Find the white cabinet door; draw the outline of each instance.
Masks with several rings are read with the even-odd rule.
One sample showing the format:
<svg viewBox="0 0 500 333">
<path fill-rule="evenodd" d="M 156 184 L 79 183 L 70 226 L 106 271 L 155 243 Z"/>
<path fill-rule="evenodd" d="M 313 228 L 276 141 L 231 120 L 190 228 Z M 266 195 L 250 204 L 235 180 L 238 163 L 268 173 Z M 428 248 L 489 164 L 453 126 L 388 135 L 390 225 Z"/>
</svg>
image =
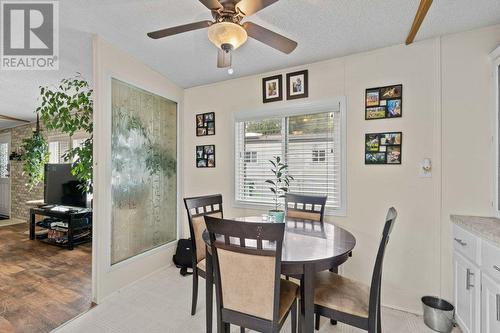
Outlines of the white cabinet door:
<svg viewBox="0 0 500 333">
<path fill-rule="evenodd" d="M 477 267 L 455 251 L 453 260 L 454 278 L 454 295 L 456 311 L 456 319 L 463 333 L 479 333 L 480 289 L 480 272 Z"/>
<path fill-rule="evenodd" d="M 482 333 L 495 333 L 500 332 L 500 284 L 496 282 L 486 274 L 482 274 L 482 307 L 481 311 L 482 319 Z"/>
</svg>

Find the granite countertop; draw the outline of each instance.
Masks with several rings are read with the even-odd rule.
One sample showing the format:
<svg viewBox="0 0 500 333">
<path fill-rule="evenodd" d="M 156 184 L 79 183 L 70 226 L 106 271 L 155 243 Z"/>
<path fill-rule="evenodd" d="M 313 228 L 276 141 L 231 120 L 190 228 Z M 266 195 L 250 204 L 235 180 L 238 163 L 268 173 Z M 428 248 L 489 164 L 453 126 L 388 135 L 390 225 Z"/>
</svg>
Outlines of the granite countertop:
<svg viewBox="0 0 500 333">
<path fill-rule="evenodd" d="M 483 239 L 490 241 L 494 243 L 498 246 L 500 246 L 500 219 L 492 217 L 479 217 L 475 216 L 455 215 L 451 215 L 450 218 L 453 223 L 467 230 Z"/>
</svg>

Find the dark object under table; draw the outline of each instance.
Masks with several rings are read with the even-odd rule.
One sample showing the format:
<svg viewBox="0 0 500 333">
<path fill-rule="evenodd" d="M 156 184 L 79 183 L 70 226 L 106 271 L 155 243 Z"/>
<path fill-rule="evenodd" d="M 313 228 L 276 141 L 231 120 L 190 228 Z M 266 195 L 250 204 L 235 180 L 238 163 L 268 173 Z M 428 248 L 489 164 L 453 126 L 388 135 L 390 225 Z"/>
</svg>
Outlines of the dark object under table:
<svg viewBox="0 0 500 333">
<path fill-rule="evenodd" d="M 92 230 L 92 209 L 86 208 L 65 211 L 55 210 L 51 209 L 54 207 L 47 208 L 40 207 L 38 208 L 30 208 L 30 218 L 29 237 L 31 241 L 37 239 L 43 242 L 53 245 L 64 247 L 72 251 L 76 245 L 82 244 L 91 241 L 91 235 L 80 239 L 75 239 L 76 234 L 84 230 Z M 67 234 L 67 242 L 59 243 L 50 239 L 45 235 L 36 235 L 35 231 L 36 223 L 36 215 L 54 218 L 62 221 L 68 223 Z M 84 223 L 84 219 L 90 219 L 88 223 Z M 50 229 L 50 227 L 46 227 L 46 229 Z"/>
<path fill-rule="evenodd" d="M 286 218 L 284 241 L 282 251 L 281 274 L 300 279 L 300 286 L 301 298 L 299 314 L 299 333 L 314 333 L 314 294 L 315 288 L 314 279 L 315 273 L 327 270 L 336 271 L 340 265 L 347 261 L 356 243 L 355 237 L 348 231 L 335 225 L 294 218 Z M 210 246 L 207 246 L 206 261 L 207 268 L 206 273 L 206 333 L 212 333 L 213 272 L 212 257 L 210 253 Z M 264 222 L 261 217 L 243 217 L 234 220 L 245 222 Z M 205 231 L 203 235 L 204 241 L 209 244 L 209 233 Z"/>
</svg>

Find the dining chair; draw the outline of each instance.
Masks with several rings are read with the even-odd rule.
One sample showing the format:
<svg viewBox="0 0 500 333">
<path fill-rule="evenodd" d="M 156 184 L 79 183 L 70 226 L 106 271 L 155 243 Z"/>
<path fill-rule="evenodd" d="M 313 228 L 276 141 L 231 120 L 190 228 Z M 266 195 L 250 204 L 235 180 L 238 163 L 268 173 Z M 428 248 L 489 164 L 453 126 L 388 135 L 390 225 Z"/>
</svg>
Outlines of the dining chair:
<svg viewBox="0 0 500 333">
<path fill-rule="evenodd" d="M 328 317 L 332 320 L 339 321 L 351 326 L 373 333 L 381 333 L 381 282 L 383 263 L 386 247 L 397 216 L 397 212 L 392 206 L 388 212 L 372 275 L 371 286 L 367 286 L 358 282 L 328 271 L 318 273 L 315 278 L 315 301 L 316 329 L 319 330 L 320 316 Z"/>
<path fill-rule="evenodd" d="M 185 207 L 187 211 L 189 224 L 192 254 L 193 279 L 192 296 L 192 304 L 191 315 L 195 315 L 196 311 L 198 292 L 198 280 L 199 276 L 205 278 L 206 266 L 205 253 L 206 245 L 202 238 L 203 233 L 206 229 L 205 222 L 205 216 L 211 216 L 223 218 L 223 214 L 222 195 L 218 194 L 214 195 L 211 195 L 187 198 L 184 198 Z"/>
<path fill-rule="evenodd" d="M 291 218 L 304 219 L 323 223 L 327 196 L 307 195 L 300 194 L 294 193 L 287 193 L 285 197 L 286 216 Z"/>
<path fill-rule="evenodd" d="M 251 223 L 220 219 L 206 216 L 206 223 L 209 234 L 215 275 L 216 295 L 218 311 L 218 322 L 219 332 L 230 333 L 230 324 L 240 326 L 240 331 L 244 332 L 244 328 L 265 333 L 276 333 L 280 331 L 290 312 L 292 325 L 291 332 L 295 333 L 297 329 L 297 300 L 299 287 L 295 283 L 281 279 L 281 256 L 285 225 L 280 223 Z"/>
</svg>

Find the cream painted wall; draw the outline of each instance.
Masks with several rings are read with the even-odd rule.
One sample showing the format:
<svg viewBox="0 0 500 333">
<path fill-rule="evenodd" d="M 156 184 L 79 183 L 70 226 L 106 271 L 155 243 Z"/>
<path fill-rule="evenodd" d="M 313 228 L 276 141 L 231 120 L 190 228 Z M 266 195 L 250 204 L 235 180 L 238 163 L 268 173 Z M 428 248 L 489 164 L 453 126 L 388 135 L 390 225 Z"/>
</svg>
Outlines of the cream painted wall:
<svg viewBox="0 0 500 333">
<path fill-rule="evenodd" d="M 452 251 L 450 214 L 460 214 L 486 216 L 492 216 L 491 193 L 493 180 L 492 161 L 492 128 L 494 121 L 494 104 L 492 66 L 488 56 L 500 43 L 500 26 L 492 26 L 484 29 L 442 37 L 442 104 L 443 126 L 443 173 L 442 186 L 443 190 L 442 225 L 442 293 L 451 298 L 451 284 L 452 272 L 451 255 Z"/>
<path fill-rule="evenodd" d="M 166 245 L 110 267 L 111 229 L 111 156 L 110 152 L 111 148 L 111 76 L 179 103 L 179 129 L 182 129 L 182 113 L 183 91 L 167 79 L 124 52 L 114 47 L 97 36 L 94 39 L 94 72 L 96 97 L 95 101 L 94 126 L 94 178 L 95 182 L 94 211 L 93 272 L 93 299 L 98 303 L 115 291 L 168 265 L 171 261 L 172 255 L 175 249 L 175 244 Z M 179 180 L 178 187 L 182 193 L 182 168 L 178 168 Z M 180 204 L 178 208 L 179 214 L 184 213 Z M 178 149 L 182 153 L 182 145 Z"/>
<path fill-rule="evenodd" d="M 420 313 L 420 297 L 424 295 L 440 295 L 451 298 L 451 243 L 449 213 L 473 213 L 483 215 L 489 215 L 490 185 L 490 106 L 491 91 L 488 55 L 500 41 L 500 26 L 424 41 L 408 46 L 401 45 L 304 66 L 187 89 L 184 95 L 184 196 L 191 196 L 217 192 L 223 194 L 225 215 L 229 217 L 257 213 L 233 207 L 233 113 L 242 110 L 265 108 L 261 100 L 261 78 L 304 68 L 309 69 L 310 101 L 340 96 L 347 96 L 347 217 L 329 217 L 328 221 L 336 223 L 350 230 L 358 240 L 353 257 L 343 266 L 344 274 L 368 283 L 387 208 L 392 205 L 398 209 L 399 217 L 389 247 L 384 268 L 383 304 Z M 403 118 L 399 119 L 364 121 L 364 92 L 366 88 L 398 83 L 404 84 Z M 364 166 L 364 133 L 391 130 L 403 132 L 403 164 L 399 166 Z M 217 169 L 196 169 L 195 164 L 195 145 L 216 144 Z M 216 111 L 216 136 L 197 138 L 195 134 L 195 114 Z M 429 157 L 433 159 L 433 178 L 419 178 L 418 165 L 421 160 Z M 184 233 L 188 231 L 184 216 Z M 292 102 L 276 102 L 285 105 Z"/>
</svg>

